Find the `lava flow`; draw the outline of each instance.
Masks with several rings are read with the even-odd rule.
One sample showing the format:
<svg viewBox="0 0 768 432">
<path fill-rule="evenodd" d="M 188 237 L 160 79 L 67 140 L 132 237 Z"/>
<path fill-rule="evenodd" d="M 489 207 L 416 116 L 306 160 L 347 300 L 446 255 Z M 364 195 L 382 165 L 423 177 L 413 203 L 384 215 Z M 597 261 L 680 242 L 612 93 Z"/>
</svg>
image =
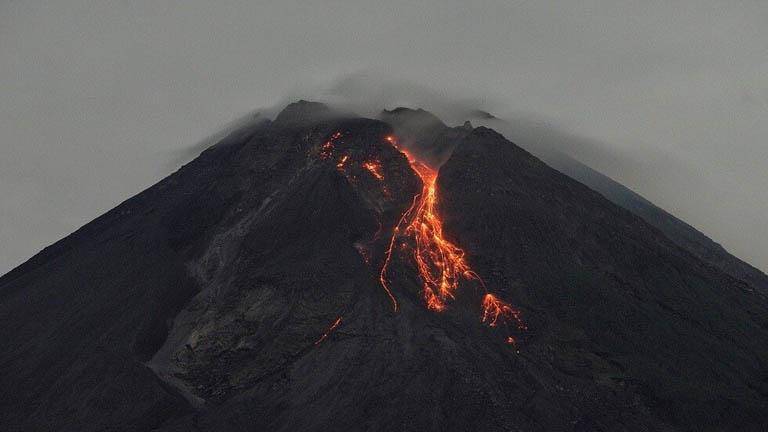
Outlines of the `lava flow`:
<svg viewBox="0 0 768 432">
<path fill-rule="evenodd" d="M 442 222 L 436 211 L 437 196 L 436 181 L 438 172 L 411 157 L 408 153 L 404 153 L 407 157 L 412 168 L 422 180 L 423 186 L 422 193 L 419 195 L 413 218 L 405 229 L 405 234 L 414 239 L 415 243 L 413 254 L 423 285 L 423 296 L 428 308 L 435 311 L 444 311 L 447 301 L 454 298 L 461 277 L 477 280 L 481 280 L 470 268 L 465 260 L 463 251 L 445 238 L 442 231 Z"/>
<path fill-rule="evenodd" d="M 381 181 L 385 180 L 381 170 L 381 164 L 377 161 L 367 161 L 363 163 L 363 167 L 369 171 L 377 180 Z"/>
<path fill-rule="evenodd" d="M 331 157 L 333 153 L 336 141 L 342 137 L 342 133 L 339 131 L 337 131 L 323 144 L 320 150 L 320 157 L 323 159 L 327 159 Z"/>
<path fill-rule="evenodd" d="M 495 327 L 498 325 L 499 319 L 509 320 L 510 319 L 514 320 L 520 330 L 526 330 L 527 327 L 520 317 L 520 311 L 512 307 L 508 304 L 500 300 L 492 294 L 488 293 L 484 296 L 482 304 L 483 312 L 481 321 L 488 324 L 491 327 Z"/>
<path fill-rule="evenodd" d="M 326 331 L 326 332 L 313 344 L 318 345 L 324 341 L 341 323 L 342 321 L 342 317 L 338 317 Z"/>
<path fill-rule="evenodd" d="M 485 284 L 478 274 L 469 266 L 463 250 L 444 237 L 443 230 L 443 223 L 436 209 L 437 199 L 437 171 L 417 160 L 407 152 L 399 149 L 407 158 L 411 167 L 420 178 L 423 185 L 422 192 L 414 198 L 413 204 L 403 213 L 393 232 L 380 275 L 380 281 L 393 303 L 396 312 L 397 303 L 389 287 L 386 275 L 397 237 L 403 234 L 412 240 L 412 255 L 422 281 L 422 293 L 427 309 L 439 312 L 445 310 L 447 302 L 454 299 L 461 279 L 473 280 L 480 284 L 486 292 L 482 302 L 482 322 L 492 327 L 496 327 L 500 320 L 513 320 L 520 331 L 527 329 L 520 317 L 520 312 L 507 303 L 488 293 Z M 390 136 L 385 139 L 397 148 L 395 137 Z M 515 339 L 510 336 L 506 341 L 514 345 Z"/>
<path fill-rule="evenodd" d="M 463 250 L 444 237 L 443 230 L 443 223 L 437 211 L 437 170 L 418 160 L 406 151 L 399 148 L 395 137 L 389 135 L 384 139 L 405 155 L 411 168 L 420 178 L 423 184 L 421 193 L 415 196 L 411 205 L 400 217 L 391 236 L 380 273 L 380 282 L 392 302 L 394 311 L 398 311 L 398 303 L 390 287 L 387 272 L 394 253 L 396 244 L 401 237 L 407 238 L 401 243 L 403 250 L 409 249 L 422 282 L 422 295 L 427 308 L 436 312 L 445 311 L 448 302 L 454 299 L 461 280 L 472 280 L 479 284 L 485 292 L 481 305 L 481 322 L 491 327 L 512 321 L 521 332 L 528 329 L 520 316 L 520 311 L 488 292 L 484 282 L 476 272 L 469 266 Z M 381 163 L 378 159 L 370 159 L 362 162 L 360 166 L 382 184 L 384 194 L 389 196 Z M 320 149 L 320 158 L 329 159 L 335 152 L 335 145 L 342 137 L 341 132 L 335 132 Z M 336 168 L 342 172 L 346 172 L 349 155 L 343 155 L 337 161 Z M 328 330 L 315 344 L 321 343 L 341 322 L 340 316 Z M 359 250 L 367 263 L 369 258 L 362 245 Z M 506 340 L 509 344 L 516 344 L 516 339 L 509 335 Z M 378 237 L 378 231 L 374 238 Z"/>
</svg>

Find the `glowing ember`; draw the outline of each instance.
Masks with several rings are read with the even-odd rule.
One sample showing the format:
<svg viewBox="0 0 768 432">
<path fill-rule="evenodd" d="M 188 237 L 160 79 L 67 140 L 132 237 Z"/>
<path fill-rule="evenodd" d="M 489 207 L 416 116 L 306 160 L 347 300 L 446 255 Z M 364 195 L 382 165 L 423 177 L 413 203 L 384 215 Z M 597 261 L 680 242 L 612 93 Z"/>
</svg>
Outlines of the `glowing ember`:
<svg viewBox="0 0 768 432">
<path fill-rule="evenodd" d="M 337 168 L 340 170 L 342 170 L 343 169 L 345 164 L 349 157 L 348 155 L 344 155 L 339 161 L 337 164 Z"/>
<path fill-rule="evenodd" d="M 383 175 L 381 166 L 379 161 L 367 161 L 362 164 L 364 168 L 370 172 L 377 180 L 381 181 L 385 180 Z"/>
<path fill-rule="evenodd" d="M 488 293 L 483 297 L 482 307 L 483 311 L 482 316 L 482 321 L 491 327 L 495 327 L 499 323 L 499 319 L 508 320 L 513 320 L 517 325 L 519 330 L 526 330 L 527 327 L 520 317 L 520 312 L 507 303 L 499 299 L 492 294 Z"/>
<path fill-rule="evenodd" d="M 370 256 L 368 250 L 365 245 L 358 243 L 354 243 L 354 245 L 353 245 L 363 259 L 366 264 L 370 264 Z"/>
<path fill-rule="evenodd" d="M 324 341 L 341 323 L 342 321 L 342 317 L 338 317 L 335 321 L 326 331 L 326 332 L 313 344 L 318 345 Z"/>
<path fill-rule="evenodd" d="M 329 140 L 324 143 L 321 148 L 320 155 L 322 159 L 328 159 L 332 154 L 334 149 L 334 145 L 335 141 L 342 137 L 342 133 L 337 131 L 329 138 Z"/>
</svg>

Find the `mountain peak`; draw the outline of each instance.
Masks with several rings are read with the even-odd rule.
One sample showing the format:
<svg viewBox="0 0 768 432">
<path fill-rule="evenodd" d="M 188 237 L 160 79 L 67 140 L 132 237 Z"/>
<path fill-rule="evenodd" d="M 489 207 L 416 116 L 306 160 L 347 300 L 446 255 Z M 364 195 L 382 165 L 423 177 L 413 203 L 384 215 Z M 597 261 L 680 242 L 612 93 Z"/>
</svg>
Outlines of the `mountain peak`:
<svg viewBox="0 0 768 432">
<path fill-rule="evenodd" d="M 432 130 L 448 127 L 439 118 L 430 112 L 420 108 L 397 107 L 391 110 L 383 110 L 381 114 L 381 119 L 387 122 L 412 131 L 428 129 Z"/>
<path fill-rule="evenodd" d="M 498 118 L 496 116 L 487 111 L 482 110 L 478 109 L 474 109 L 469 112 L 469 114 L 470 118 L 477 119 L 489 120 Z"/>
<path fill-rule="evenodd" d="M 489 128 L 447 127 L 429 111 L 401 107 L 381 114 L 387 121 L 346 116 L 316 102 L 299 101 L 286 107 L 273 123 L 247 124 L 245 133 L 236 131 L 170 176 L 61 241 L 0 282 L 0 365 L 0 423 L 4 430 L 269 431 L 367 430 L 526 431 L 571 430 L 765 430 L 767 419 L 768 300 L 755 289 L 695 257 L 635 215 L 547 165 Z"/>
<path fill-rule="evenodd" d="M 300 100 L 286 106 L 275 118 L 275 124 L 281 126 L 296 126 L 319 120 L 330 115 L 332 111 L 328 106 L 322 103 L 304 100 Z"/>
</svg>

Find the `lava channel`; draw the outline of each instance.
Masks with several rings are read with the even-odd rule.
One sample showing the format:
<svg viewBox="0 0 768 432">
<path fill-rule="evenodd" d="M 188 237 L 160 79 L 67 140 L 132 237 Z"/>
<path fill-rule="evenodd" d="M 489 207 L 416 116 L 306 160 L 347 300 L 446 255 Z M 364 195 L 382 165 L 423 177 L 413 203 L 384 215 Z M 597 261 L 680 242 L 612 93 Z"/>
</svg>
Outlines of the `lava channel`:
<svg viewBox="0 0 768 432">
<path fill-rule="evenodd" d="M 520 317 L 520 311 L 489 293 L 483 280 L 469 265 L 462 249 L 444 237 L 443 230 L 443 222 L 436 208 L 438 199 L 437 188 L 437 171 L 416 159 L 406 151 L 399 149 L 395 137 L 389 136 L 384 138 L 406 156 L 412 169 L 420 178 L 423 185 L 421 193 L 414 197 L 413 203 L 402 215 L 392 234 L 380 274 L 380 281 L 392 301 L 394 310 L 398 308 L 397 302 L 390 288 L 386 274 L 399 235 L 411 239 L 411 246 L 403 242 L 404 248 L 409 248 L 422 282 L 422 295 L 427 308 L 438 313 L 446 309 L 447 303 L 455 298 L 461 279 L 476 281 L 486 292 L 481 304 L 482 312 L 481 321 L 491 327 L 496 327 L 501 322 L 513 321 L 517 328 L 521 331 L 528 329 Z M 514 344 L 516 339 L 509 335 L 506 342 Z"/>
<path fill-rule="evenodd" d="M 326 331 L 326 332 L 322 334 L 320 338 L 314 343 L 314 345 L 318 345 L 324 341 L 341 323 L 342 322 L 342 318 L 341 316 L 336 319 Z"/>
</svg>

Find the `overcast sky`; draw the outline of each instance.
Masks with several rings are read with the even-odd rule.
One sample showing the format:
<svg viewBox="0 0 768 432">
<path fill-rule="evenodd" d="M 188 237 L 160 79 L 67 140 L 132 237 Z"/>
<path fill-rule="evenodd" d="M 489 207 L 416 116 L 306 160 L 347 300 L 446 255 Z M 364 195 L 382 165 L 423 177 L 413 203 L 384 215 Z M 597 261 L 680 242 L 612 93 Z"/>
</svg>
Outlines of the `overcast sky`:
<svg viewBox="0 0 768 432">
<path fill-rule="evenodd" d="M 98 0 L 0 0 L 0 274 L 171 172 L 185 150 L 244 113 L 301 96 L 321 95 L 343 77 L 365 75 L 371 81 L 410 82 L 451 99 L 466 99 L 504 116 L 528 116 L 599 143 L 579 159 L 630 187 L 706 233 L 736 255 L 764 270 L 768 269 L 768 4 L 765 0 L 521 1 L 364 1 L 360 0 L 306 1 Z M 379 93 L 383 104 L 420 103 L 407 92 L 383 85 Z"/>
</svg>

